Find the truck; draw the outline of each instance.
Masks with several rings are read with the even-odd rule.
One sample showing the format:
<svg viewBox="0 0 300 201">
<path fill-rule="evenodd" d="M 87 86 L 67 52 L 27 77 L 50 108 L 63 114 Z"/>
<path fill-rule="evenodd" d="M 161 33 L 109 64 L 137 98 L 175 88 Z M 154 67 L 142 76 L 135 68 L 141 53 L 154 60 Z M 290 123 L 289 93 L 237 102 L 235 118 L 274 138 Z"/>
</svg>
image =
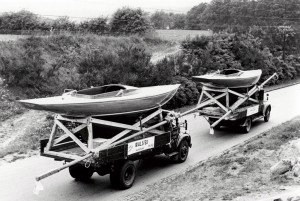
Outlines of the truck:
<svg viewBox="0 0 300 201">
<path fill-rule="evenodd" d="M 112 186 L 119 189 L 125 189 L 129 188 L 133 185 L 136 174 L 136 166 L 134 162 L 141 159 L 156 155 L 164 154 L 172 160 L 178 163 L 184 162 L 188 158 L 189 149 L 192 145 L 191 141 L 191 137 L 187 131 L 187 121 L 180 122 L 179 117 L 177 113 L 159 108 L 159 109 L 135 120 L 133 124 L 129 124 L 127 118 L 122 118 L 114 121 L 92 116 L 82 118 L 65 116 L 57 114 L 54 120 L 54 125 L 49 139 L 41 140 L 41 155 L 47 157 L 53 158 L 59 161 L 65 161 L 66 164 L 49 172 L 36 177 L 36 182 L 69 167 L 69 172 L 71 177 L 79 181 L 89 180 L 96 171 L 101 177 L 109 173 Z M 126 124 L 123 119 L 127 120 Z"/>
</svg>

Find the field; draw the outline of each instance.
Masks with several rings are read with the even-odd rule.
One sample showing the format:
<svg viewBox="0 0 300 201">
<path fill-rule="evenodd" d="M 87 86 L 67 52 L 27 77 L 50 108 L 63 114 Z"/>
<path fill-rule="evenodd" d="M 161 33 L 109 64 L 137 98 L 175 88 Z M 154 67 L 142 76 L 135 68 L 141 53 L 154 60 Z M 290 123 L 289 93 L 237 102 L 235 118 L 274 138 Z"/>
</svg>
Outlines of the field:
<svg viewBox="0 0 300 201">
<path fill-rule="evenodd" d="M 212 35 L 212 31 L 208 30 L 156 30 L 156 32 L 158 35 L 158 37 L 163 38 L 161 39 L 177 42 L 184 40 L 187 37 L 194 37 L 198 35 L 200 36 L 204 35 L 205 36 Z"/>
<path fill-rule="evenodd" d="M 21 38 L 25 38 L 28 36 L 23 35 L 19 35 L 5 34 L 0 34 L 0 41 L 13 41 L 17 40 Z"/>
<path fill-rule="evenodd" d="M 157 36 L 165 40 L 177 42 L 184 40 L 187 36 L 193 37 L 197 35 L 201 36 L 202 35 L 211 35 L 212 33 L 211 31 L 205 30 L 156 30 Z M 26 35 L 22 35 L 4 34 L 0 34 L 0 41 L 12 41 L 27 37 Z"/>
</svg>

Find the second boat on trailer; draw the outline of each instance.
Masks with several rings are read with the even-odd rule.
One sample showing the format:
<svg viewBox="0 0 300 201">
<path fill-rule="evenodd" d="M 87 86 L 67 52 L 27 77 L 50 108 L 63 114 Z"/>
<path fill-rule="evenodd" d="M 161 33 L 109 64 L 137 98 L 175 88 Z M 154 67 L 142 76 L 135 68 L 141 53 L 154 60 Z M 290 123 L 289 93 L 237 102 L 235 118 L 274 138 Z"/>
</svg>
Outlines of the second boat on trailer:
<svg viewBox="0 0 300 201">
<path fill-rule="evenodd" d="M 223 70 L 219 70 L 211 74 L 207 74 L 199 76 L 193 76 L 193 80 L 197 82 L 199 82 L 203 85 L 209 87 L 226 88 L 243 88 L 252 86 L 257 83 L 261 76 L 262 72 L 259 68 L 259 70 L 250 70 L 244 71 L 236 69 L 227 69 Z"/>
</svg>

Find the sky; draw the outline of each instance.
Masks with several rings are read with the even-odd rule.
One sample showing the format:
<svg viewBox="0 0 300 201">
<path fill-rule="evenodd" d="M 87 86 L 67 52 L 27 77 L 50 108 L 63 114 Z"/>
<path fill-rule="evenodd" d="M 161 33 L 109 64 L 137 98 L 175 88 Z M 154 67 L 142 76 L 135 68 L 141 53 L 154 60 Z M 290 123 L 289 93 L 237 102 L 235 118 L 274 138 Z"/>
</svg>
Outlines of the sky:
<svg viewBox="0 0 300 201">
<path fill-rule="evenodd" d="M 198 5 L 202 2 L 208 2 L 211 0 L 144 0 L 0 0 L 1 5 L 0 8 L 0 13 L 7 12 L 16 12 L 21 10 L 25 10 L 30 11 L 36 14 L 42 15 L 65 16 L 83 18 L 110 17 L 118 8 L 127 7 L 136 8 L 140 8 L 147 12 L 153 13 L 157 10 L 162 10 L 166 12 L 181 13 L 185 13 L 194 6 Z"/>
</svg>

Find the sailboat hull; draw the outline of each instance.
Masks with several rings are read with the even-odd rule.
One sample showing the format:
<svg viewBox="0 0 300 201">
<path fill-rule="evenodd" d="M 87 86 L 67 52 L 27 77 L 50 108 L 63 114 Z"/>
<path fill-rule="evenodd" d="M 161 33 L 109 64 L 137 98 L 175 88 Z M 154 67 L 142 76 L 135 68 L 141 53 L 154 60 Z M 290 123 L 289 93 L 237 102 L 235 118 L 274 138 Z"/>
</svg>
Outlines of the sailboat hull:
<svg viewBox="0 0 300 201">
<path fill-rule="evenodd" d="M 25 100 L 19 101 L 22 105 L 28 108 L 36 110 L 43 110 L 65 115 L 74 116 L 99 116 L 122 115 L 136 114 L 152 110 L 161 106 L 168 102 L 175 94 L 179 86 L 180 85 L 165 85 L 163 86 L 159 86 L 151 87 L 123 89 L 122 95 L 118 95 L 119 91 L 104 93 L 97 99 L 97 95 L 77 94 L 68 94 L 66 95 L 53 97 L 36 99 Z"/>
<path fill-rule="evenodd" d="M 193 80 L 200 83 L 205 86 L 212 87 L 225 88 L 223 87 L 234 88 L 242 88 L 249 87 L 257 83 L 260 78 L 262 71 L 260 70 L 251 70 L 249 71 L 237 71 L 237 73 L 230 74 L 226 75 L 216 73 L 212 74 L 205 75 L 199 76 L 193 76 Z"/>
</svg>

